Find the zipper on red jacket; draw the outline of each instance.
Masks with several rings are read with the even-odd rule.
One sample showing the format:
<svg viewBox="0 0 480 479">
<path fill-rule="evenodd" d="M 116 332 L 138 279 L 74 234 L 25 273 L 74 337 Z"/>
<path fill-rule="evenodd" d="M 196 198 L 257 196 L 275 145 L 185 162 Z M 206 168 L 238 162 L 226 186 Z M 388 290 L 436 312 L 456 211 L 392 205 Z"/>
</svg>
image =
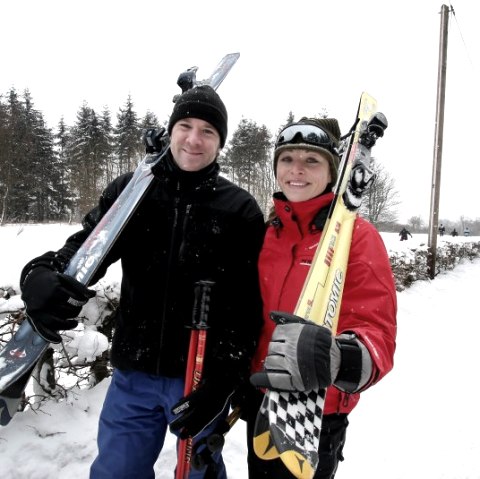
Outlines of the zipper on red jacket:
<svg viewBox="0 0 480 479">
<path fill-rule="evenodd" d="M 351 395 L 348 393 L 342 393 L 343 397 L 342 405 L 345 409 L 347 407 L 349 402 L 350 398 Z M 340 410 L 338 410 L 338 413 L 340 413 Z"/>
</svg>

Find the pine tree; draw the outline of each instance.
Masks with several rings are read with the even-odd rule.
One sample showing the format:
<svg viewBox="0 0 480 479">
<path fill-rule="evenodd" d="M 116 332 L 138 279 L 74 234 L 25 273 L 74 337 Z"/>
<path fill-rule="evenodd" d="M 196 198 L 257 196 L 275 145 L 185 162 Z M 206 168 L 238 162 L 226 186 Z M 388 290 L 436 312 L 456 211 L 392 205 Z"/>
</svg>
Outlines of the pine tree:
<svg viewBox="0 0 480 479">
<path fill-rule="evenodd" d="M 225 152 L 220 158 L 220 162 L 226 174 L 236 183 L 254 195 L 265 213 L 268 208 L 273 190 L 274 180 L 271 164 L 271 135 L 265 125 L 259 126 L 254 122 L 250 120 L 242 119 L 232 137 Z"/>
<path fill-rule="evenodd" d="M 25 125 L 23 119 L 23 108 L 19 97 L 15 89 L 11 88 L 7 95 L 5 106 L 6 118 L 6 134 L 4 140 L 4 159 L 2 177 L 4 186 L 3 216 L 5 221 L 21 221 L 25 210 L 25 205 L 18 204 L 18 199 L 22 200 L 21 195 L 19 199 L 17 188 L 23 188 L 24 181 L 23 172 L 16 159 L 24 157 L 27 153 L 25 145 Z"/>
<path fill-rule="evenodd" d="M 143 157 L 144 150 L 141 144 L 141 130 L 130 94 L 129 94 L 124 109 L 120 108 L 117 117 L 117 124 L 115 131 L 116 150 L 119 167 L 119 173 L 123 173 L 133 171 L 136 167 L 138 163 Z"/>
<path fill-rule="evenodd" d="M 159 121 L 156 115 L 150 111 L 148 109 L 145 115 L 140 122 L 140 127 L 142 130 L 150 128 L 158 128 L 161 126 Z M 166 128 L 167 126 L 167 122 L 165 121 L 163 126 Z"/>
<path fill-rule="evenodd" d="M 92 110 L 85 101 L 77 114 L 76 122 L 71 131 L 71 139 L 68 150 L 72 175 L 71 185 L 75 191 L 77 200 L 76 202 L 75 217 L 78 219 L 95 205 L 101 193 L 104 182 L 102 178 L 105 168 L 103 151 L 102 147 L 103 137 L 100 122 L 94 110 Z"/>
<path fill-rule="evenodd" d="M 54 140 L 55 157 L 56 159 L 55 166 L 58 182 L 58 199 L 61 218 L 70 222 L 72 219 L 74 209 L 75 199 L 71 186 L 72 179 L 70 163 L 68 155 L 68 146 L 71 140 L 69 130 L 62 116 L 59 122 Z"/>
<path fill-rule="evenodd" d="M 46 126 L 41 113 L 34 108 L 33 102 L 29 90 L 24 90 L 23 99 L 18 96 L 15 90 L 10 89 L 7 110 L 8 126 L 8 138 L 6 138 L 5 148 L 9 170 L 5 176 L 9 184 L 6 205 L 8 204 L 8 212 L 6 216 L 9 221 L 45 221 L 51 219 L 58 219 L 58 203 L 56 197 L 56 184 L 55 171 L 52 167 L 52 162 L 54 158 L 52 133 Z"/>
<path fill-rule="evenodd" d="M 7 107 L 1 95 L 0 97 L 0 226 L 4 223 L 7 212 L 6 207 L 10 184 L 10 167 L 8 153 L 9 142 L 8 114 Z"/>
<path fill-rule="evenodd" d="M 112 123 L 111 118 L 111 114 L 108 108 L 105 107 L 100 118 L 100 132 L 98 149 L 99 147 L 99 161 L 102 162 L 105 173 L 103 177 L 102 188 L 112 181 L 118 175 L 118 163 L 116 158 Z"/>
</svg>

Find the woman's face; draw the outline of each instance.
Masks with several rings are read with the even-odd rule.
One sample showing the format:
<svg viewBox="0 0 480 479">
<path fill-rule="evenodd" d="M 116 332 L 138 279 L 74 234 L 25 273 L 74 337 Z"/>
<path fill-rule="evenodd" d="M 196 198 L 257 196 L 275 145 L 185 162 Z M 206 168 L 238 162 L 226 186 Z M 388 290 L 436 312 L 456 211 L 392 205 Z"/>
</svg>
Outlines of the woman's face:
<svg viewBox="0 0 480 479">
<path fill-rule="evenodd" d="M 276 175 L 277 173 L 277 181 L 282 191 L 289 201 L 296 202 L 306 201 L 323 193 L 331 181 L 330 165 L 326 156 L 319 152 L 315 151 L 300 149 L 283 150 L 278 157 Z"/>
</svg>

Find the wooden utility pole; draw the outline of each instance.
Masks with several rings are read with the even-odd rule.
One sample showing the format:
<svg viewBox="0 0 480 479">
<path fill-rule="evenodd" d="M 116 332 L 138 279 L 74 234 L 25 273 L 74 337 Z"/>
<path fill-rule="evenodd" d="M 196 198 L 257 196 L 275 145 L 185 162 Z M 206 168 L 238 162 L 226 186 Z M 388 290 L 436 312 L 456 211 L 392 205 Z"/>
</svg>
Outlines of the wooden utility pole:
<svg viewBox="0 0 480 479">
<path fill-rule="evenodd" d="M 435 132 L 433 165 L 432 174 L 431 199 L 428 238 L 428 272 L 431 279 L 435 277 L 436 266 L 437 240 L 439 212 L 442 152 L 443 142 L 444 108 L 445 100 L 447 57 L 448 29 L 448 23 L 449 7 L 442 5 L 441 10 L 441 20 L 437 89 Z"/>
</svg>

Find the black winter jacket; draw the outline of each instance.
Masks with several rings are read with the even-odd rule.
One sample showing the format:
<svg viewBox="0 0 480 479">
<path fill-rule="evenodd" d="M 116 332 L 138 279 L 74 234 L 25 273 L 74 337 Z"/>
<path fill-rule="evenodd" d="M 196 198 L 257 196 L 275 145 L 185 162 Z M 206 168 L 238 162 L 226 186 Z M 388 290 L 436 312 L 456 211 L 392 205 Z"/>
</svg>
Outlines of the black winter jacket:
<svg viewBox="0 0 480 479">
<path fill-rule="evenodd" d="M 184 172 L 179 169 L 169 155 L 153 168 L 154 178 L 144 198 L 111 250 L 91 284 L 99 280 L 109 265 L 120 259 L 123 271 L 120 304 L 116 314 L 111 359 L 112 365 L 120 369 L 132 369 L 152 374 L 173 377 L 184 377 L 185 373 L 190 331 L 187 326 L 191 324 L 195 281 L 209 280 L 214 282 L 209 319 L 210 328 L 207 335 L 207 354 L 204 370 L 204 376 L 234 384 L 248 376 L 250 363 L 262 321 L 261 301 L 258 283 L 257 262 L 264 235 L 264 218 L 254 198 L 248 193 L 219 175 L 219 165 L 215 162 L 199 172 Z M 47 264 L 63 272 L 69 260 L 122 191 L 133 175 L 129 173 L 114 180 L 102 194 L 98 206 L 84 217 L 82 230 L 72 235 L 58 253 L 50 252 L 30 262 L 22 271 L 21 284 L 27 273 L 38 263 Z"/>
</svg>

